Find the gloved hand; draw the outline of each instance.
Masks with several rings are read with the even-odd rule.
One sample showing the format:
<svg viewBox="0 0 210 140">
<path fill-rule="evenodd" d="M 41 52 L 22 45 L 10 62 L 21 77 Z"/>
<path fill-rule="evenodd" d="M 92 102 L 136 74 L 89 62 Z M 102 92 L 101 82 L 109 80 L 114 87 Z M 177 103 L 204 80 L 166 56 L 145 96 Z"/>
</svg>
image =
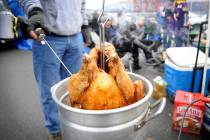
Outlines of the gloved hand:
<svg viewBox="0 0 210 140">
<path fill-rule="evenodd" d="M 85 44 L 89 44 L 89 46 L 92 42 L 90 31 L 90 27 L 87 25 L 82 25 L 81 30 Z"/>
<path fill-rule="evenodd" d="M 89 27 L 89 25 L 82 25 L 81 29 L 83 30 L 84 29 L 88 29 Z"/>
<path fill-rule="evenodd" d="M 45 19 L 42 9 L 41 9 L 37 7 L 33 8 L 29 13 L 28 16 L 28 20 L 26 20 L 20 19 L 20 26 L 22 34 L 24 38 L 28 38 L 37 39 L 37 36 L 35 32 L 33 31 L 38 28 L 42 28 L 44 30 L 45 34 L 48 33 L 47 27 L 46 26 L 45 22 L 44 18 Z"/>
</svg>

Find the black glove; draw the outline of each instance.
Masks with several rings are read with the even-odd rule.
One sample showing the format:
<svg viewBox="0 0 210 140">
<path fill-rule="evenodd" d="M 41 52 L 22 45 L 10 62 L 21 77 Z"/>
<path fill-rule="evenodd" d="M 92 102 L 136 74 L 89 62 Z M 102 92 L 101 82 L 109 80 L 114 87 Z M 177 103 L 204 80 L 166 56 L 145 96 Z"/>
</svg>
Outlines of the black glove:
<svg viewBox="0 0 210 140">
<path fill-rule="evenodd" d="M 91 35 L 90 31 L 91 33 L 90 28 L 88 25 L 82 25 L 81 30 L 83 37 L 84 42 L 87 44 L 91 44 L 92 42 Z"/>
<path fill-rule="evenodd" d="M 90 28 L 89 25 L 82 25 L 81 29 L 84 30 Z"/>
<path fill-rule="evenodd" d="M 23 37 L 26 38 L 34 38 L 35 40 L 34 33 L 32 36 L 31 31 L 35 31 L 38 28 L 42 28 L 44 30 L 45 34 L 49 32 L 48 31 L 46 27 L 45 21 L 45 17 L 43 13 L 42 9 L 41 9 L 37 7 L 33 8 L 29 13 L 28 16 L 28 20 L 26 20 L 20 19 L 20 26 L 22 34 Z"/>
</svg>

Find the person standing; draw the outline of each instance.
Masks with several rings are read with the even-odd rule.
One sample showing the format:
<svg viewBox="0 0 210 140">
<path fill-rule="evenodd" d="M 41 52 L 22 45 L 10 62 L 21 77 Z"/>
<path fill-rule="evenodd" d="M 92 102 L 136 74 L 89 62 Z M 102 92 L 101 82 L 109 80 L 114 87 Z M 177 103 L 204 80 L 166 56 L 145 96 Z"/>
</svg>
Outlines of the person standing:
<svg viewBox="0 0 210 140">
<path fill-rule="evenodd" d="M 176 47 L 182 47 L 184 44 L 184 40 L 185 42 L 186 36 L 185 38 L 187 30 L 186 29 L 188 22 L 188 9 L 186 0 L 176 0 L 174 12 L 175 28 L 174 26 L 175 34 L 175 41 Z"/>
<path fill-rule="evenodd" d="M 174 0 L 170 0 L 166 5 L 163 10 L 163 14 L 162 15 L 164 20 L 163 23 L 163 45 L 166 50 L 168 48 L 171 47 L 171 41 L 173 37 L 174 27 L 174 19 L 173 15 L 174 9 Z"/>
<path fill-rule="evenodd" d="M 28 16 L 28 21 L 21 24 L 23 36 L 31 37 L 36 40 L 37 36 L 35 32 L 36 28 L 42 28 L 45 32 L 47 34 L 45 38 L 64 63 L 67 66 L 71 73 L 75 73 L 79 71 L 82 62 L 83 46 L 83 39 L 81 33 L 81 29 L 82 25 L 88 25 L 87 19 L 85 15 L 85 0 L 24 0 L 20 0 L 21 4 Z M 49 131 L 49 140 L 61 140 L 61 132 L 60 125 L 58 117 L 58 109 L 56 105 L 51 96 L 50 88 L 55 84 L 65 78 L 69 76 L 69 74 L 66 70 L 60 63 L 48 46 L 44 45 L 45 46 L 41 45 L 39 41 L 35 41 L 32 48 L 33 56 L 33 67 L 35 76 L 40 93 L 40 99 L 42 110 L 44 114 L 45 126 Z"/>
</svg>

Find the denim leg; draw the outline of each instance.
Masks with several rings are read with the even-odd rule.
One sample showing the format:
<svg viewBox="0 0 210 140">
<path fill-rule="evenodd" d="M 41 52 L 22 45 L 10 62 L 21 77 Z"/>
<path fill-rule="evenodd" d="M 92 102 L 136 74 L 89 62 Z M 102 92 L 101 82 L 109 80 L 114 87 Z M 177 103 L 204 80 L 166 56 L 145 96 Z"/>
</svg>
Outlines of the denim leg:
<svg viewBox="0 0 210 140">
<path fill-rule="evenodd" d="M 167 29 L 164 30 L 163 41 L 163 45 L 165 49 L 169 48 L 169 46 L 170 46 L 168 41 L 169 39 L 168 40 L 169 34 L 169 33 Z"/>
<path fill-rule="evenodd" d="M 81 34 L 80 33 L 73 36 L 69 37 L 68 38 L 68 42 L 69 40 L 68 46 L 62 59 L 64 63 L 70 71 L 71 73 L 75 73 L 78 72 L 82 63 L 83 47 L 83 39 Z M 69 75 L 65 68 L 63 67 L 61 67 L 61 76 L 62 76 L 61 78 L 63 79 L 69 76 Z"/>
<path fill-rule="evenodd" d="M 183 41 L 181 37 L 180 36 L 176 36 L 175 39 L 176 48 L 177 47 L 182 47 L 183 45 Z"/>
<path fill-rule="evenodd" d="M 37 42 L 34 42 L 34 45 L 32 50 L 33 52 L 34 73 L 39 88 L 40 94 L 40 101 L 42 106 L 42 110 L 44 114 L 45 120 L 45 125 L 48 129 L 50 133 L 55 133 L 60 132 L 60 126 L 58 116 L 58 111 L 56 103 L 53 100 L 51 95 L 50 88 L 55 84 L 61 80 L 60 71 L 60 67 L 61 67 L 60 63 L 49 48 L 50 47 L 44 46 Z M 62 39 L 55 37 L 46 37 L 46 39 L 61 59 L 65 51 L 67 42 L 66 39 Z"/>
<path fill-rule="evenodd" d="M 176 47 L 183 47 L 183 43 L 184 33 L 182 29 L 176 29 L 175 32 L 175 41 Z"/>
</svg>

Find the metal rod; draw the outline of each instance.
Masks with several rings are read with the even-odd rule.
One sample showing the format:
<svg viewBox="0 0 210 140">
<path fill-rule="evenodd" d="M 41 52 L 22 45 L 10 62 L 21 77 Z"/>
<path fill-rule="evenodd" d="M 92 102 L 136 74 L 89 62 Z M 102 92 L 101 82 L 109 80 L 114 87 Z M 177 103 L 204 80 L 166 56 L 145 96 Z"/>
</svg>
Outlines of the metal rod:
<svg viewBox="0 0 210 140">
<path fill-rule="evenodd" d="M 210 34 L 209 36 L 210 30 L 210 8 L 209 6 L 209 10 L 208 13 L 209 11 L 208 18 L 208 27 L 207 38 L 207 42 L 205 52 L 205 58 L 204 69 L 203 73 L 202 88 L 201 92 L 204 96 L 205 94 L 205 87 L 208 86 L 208 83 L 206 83 L 206 79 L 208 67 L 208 58 L 210 43 Z M 210 4 L 210 1 L 207 3 Z"/>
<path fill-rule="evenodd" d="M 43 46 L 44 44 L 44 43 L 48 46 L 57 58 L 65 69 L 66 69 L 70 76 L 73 74 L 70 72 L 70 71 L 62 61 L 53 49 L 45 38 L 44 37 L 42 38 L 44 42 L 41 42 Z"/>
<path fill-rule="evenodd" d="M 101 50 L 100 59 L 100 64 L 102 69 L 105 69 L 105 58 L 104 54 L 105 40 L 104 28 L 104 24 L 102 22 L 100 25 L 99 35 L 100 33 L 100 52 Z"/>
<path fill-rule="evenodd" d="M 197 49 L 196 57 L 195 64 L 193 70 L 192 79 L 191 88 L 191 92 L 194 92 L 194 87 L 196 75 L 198 61 L 199 53 L 200 49 L 201 37 L 203 29 L 203 25 L 208 23 L 207 22 L 206 20 L 204 23 L 203 21 L 200 25 L 199 38 Z"/>
<path fill-rule="evenodd" d="M 100 36 L 100 45 L 101 57 L 100 55 L 101 61 L 100 62 L 102 70 L 103 69 L 105 69 L 105 57 L 104 53 L 105 43 L 105 25 L 109 19 L 110 18 L 107 18 L 104 23 L 100 23 L 100 27 L 98 28 L 100 28 L 99 32 Z"/>
<path fill-rule="evenodd" d="M 101 20 L 100 22 L 102 15 L 103 17 L 105 6 L 105 0 L 103 0 L 102 5 L 102 11 L 99 17 L 98 18 L 97 22 L 100 24 Z"/>
<path fill-rule="evenodd" d="M 102 5 L 102 11 L 100 15 L 101 16 L 99 16 L 97 21 L 99 25 L 99 29 L 100 43 L 100 49 L 101 53 L 100 58 L 100 64 L 102 69 L 105 69 L 105 57 L 104 53 L 105 41 L 105 27 L 104 27 L 106 23 L 108 20 L 107 18 L 106 21 L 103 23 L 101 20 L 102 17 L 104 13 L 105 4 L 105 0 L 103 0 Z"/>
</svg>

